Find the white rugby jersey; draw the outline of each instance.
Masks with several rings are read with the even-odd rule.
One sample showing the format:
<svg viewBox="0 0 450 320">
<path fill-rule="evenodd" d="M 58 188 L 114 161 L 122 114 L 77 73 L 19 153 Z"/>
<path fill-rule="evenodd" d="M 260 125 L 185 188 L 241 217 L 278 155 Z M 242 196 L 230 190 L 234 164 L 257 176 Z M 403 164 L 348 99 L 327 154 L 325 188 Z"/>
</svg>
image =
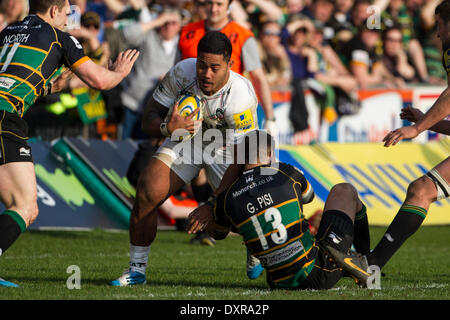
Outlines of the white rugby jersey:
<svg viewBox="0 0 450 320">
<path fill-rule="evenodd" d="M 190 58 L 181 61 L 171 68 L 162 80 L 153 94 L 154 99 L 162 105 L 170 108 L 182 94 L 190 93 L 198 96 L 204 102 L 203 107 L 203 130 L 210 128 L 216 128 L 221 130 L 230 129 L 235 129 L 236 135 L 258 128 L 257 117 L 257 98 L 253 87 L 250 81 L 244 77 L 232 71 L 226 84 L 217 92 L 210 96 L 205 95 L 198 86 L 196 70 L 196 58 Z"/>
</svg>

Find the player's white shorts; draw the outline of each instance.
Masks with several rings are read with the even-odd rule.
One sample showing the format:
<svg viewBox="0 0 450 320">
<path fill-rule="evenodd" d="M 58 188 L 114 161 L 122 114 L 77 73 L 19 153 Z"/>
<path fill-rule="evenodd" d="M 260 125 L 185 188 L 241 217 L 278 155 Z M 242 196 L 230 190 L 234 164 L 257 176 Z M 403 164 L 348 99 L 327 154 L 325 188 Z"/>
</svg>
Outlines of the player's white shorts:
<svg viewBox="0 0 450 320">
<path fill-rule="evenodd" d="M 166 139 L 157 151 L 153 157 L 157 158 L 164 163 L 186 183 L 188 183 L 197 176 L 201 168 L 205 168 L 208 181 L 215 191 L 218 187 L 226 170 L 231 162 L 231 158 L 229 153 L 226 149 L 211 145 L 206 146 L 200 142 L 197 142 L 193 139 L 183 142 L 175 142 L 170 140 L 170 137 Z"/>
</svg>

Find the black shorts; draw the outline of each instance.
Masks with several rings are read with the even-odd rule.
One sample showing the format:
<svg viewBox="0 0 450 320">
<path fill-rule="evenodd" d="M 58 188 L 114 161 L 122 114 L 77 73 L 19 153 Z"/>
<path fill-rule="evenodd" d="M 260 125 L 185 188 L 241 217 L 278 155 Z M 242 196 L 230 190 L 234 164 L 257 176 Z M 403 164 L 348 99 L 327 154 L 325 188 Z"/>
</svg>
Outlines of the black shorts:
<svg viewBox="0 0 450 320">
<path fill-rule="evenodd" d="M 330 244 L 335 248 L 343 252 L 348 252 L 352 246 L 354 231 L 353 223 L 350 218 L 343 212 L 335 210 L 331 210 L 323 213 L 322 219 L 317 233 L 315 237 L 319 248 L 319 252 L 316 258 L 314 267 L 308 276 L 300 285 L 299 289 L 313 289 L 317 290 L 324 289 L 330 289 L 343 277 L 343 270 L 336 265 L 333 260 L 328 257 L 323 248 L 324 243 Z"/>
<path fill-rule="evenodd" d="M 28 134 L 28 125 L 22 118 L 15 114 L 0 109 L 0 165 L 12 162 L 33 162 L 31 147 L 27 144 Z"/>
</svg>

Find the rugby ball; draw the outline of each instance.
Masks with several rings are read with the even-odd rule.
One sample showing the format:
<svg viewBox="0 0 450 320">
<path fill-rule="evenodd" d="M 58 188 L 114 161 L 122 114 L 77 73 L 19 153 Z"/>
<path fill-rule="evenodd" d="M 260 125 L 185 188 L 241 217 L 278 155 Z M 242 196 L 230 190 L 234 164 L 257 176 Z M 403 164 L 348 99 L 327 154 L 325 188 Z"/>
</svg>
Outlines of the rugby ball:
<svg viewBox="0 0 450 320">
<path fill-rule="evenodd" d="M 189 115 L 199 108 L 200 110 L 193 118 L 194 121 L 199 121 L 202 117 L 202 102 L 200 98 L 194 95 L 190 94 L 184 94 L 179 97 L 177 101 L 170 109 L 168 113 L 166 118 L 166 122 L 169 121 L 171 116 L 174 111 L 184 117 Z M 201 124 L 196 127 L 195 133 L 191 134 L 184 130 L 175 130 L 172 134 L 173 141 L 185 141 L 191 139 L 201 128 Z"/>
</svg>

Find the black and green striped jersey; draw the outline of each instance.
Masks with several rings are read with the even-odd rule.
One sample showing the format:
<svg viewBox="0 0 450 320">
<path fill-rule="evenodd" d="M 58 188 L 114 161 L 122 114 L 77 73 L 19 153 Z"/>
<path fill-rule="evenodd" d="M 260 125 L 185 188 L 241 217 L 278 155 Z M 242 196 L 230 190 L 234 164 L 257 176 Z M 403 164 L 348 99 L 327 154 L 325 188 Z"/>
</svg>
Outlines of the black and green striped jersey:
<svg viewBox="0 0 450 320">
<path fill-rule="evenodd" d="M 218 196 L 214 210 L 216 227 L 230 228 L 241 235 L 249 251 L 259 259 L 267 272 L 267 281 L 272 286 L 294 288 L 304 280 L 312 269 L 318 250 L 314 237 L 310 232 L 308 223 L 303 214 L 303 204 L 312 201 L 314 194 L 311 186 L 304 176 L 301 171 L 290 165 L 283 163 L 274 163 L 269 166 L 261 166 L 247 171 L 234 182 L 232 186 Z"/>
<path fill-rule="evenodd" d="M 63 65 L 73 69 L 88 60 L 80 43 L 72 36 L 53 27 L 36 15 L 29 15 L 24 20 L 7 26 L 0 34 L 0 109 L 15 113 L 22 117 L 23 115 L 38 97 L 42 95 L 48 82 L 57 70 Z"/>
</svg>

